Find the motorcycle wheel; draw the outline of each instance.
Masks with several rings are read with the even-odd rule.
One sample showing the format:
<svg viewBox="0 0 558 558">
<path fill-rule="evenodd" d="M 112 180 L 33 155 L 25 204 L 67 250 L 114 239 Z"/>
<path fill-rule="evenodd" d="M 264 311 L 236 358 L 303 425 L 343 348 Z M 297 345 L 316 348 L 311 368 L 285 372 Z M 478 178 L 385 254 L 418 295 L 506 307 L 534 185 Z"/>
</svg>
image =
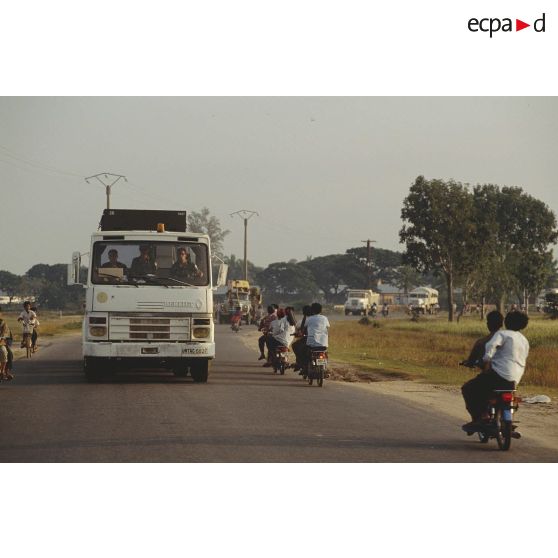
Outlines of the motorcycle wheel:
<svg viewBox="0 0 558 558">
<path fill-rule="evenodd" d="M 308 378 L 308 384 L 311 386 L 313 383 L 313 378 Z"/>
<path fill-rule="evenodd" d="M 324 370 L 322 366 L 320 366 L 319 369 L 319 373 L 317 381 L 319 387 L 323 387 L 324 374 Z"/>
<path fill-rule="evenodd" d="M 482 432 L 477 432 L 480 443 L 486 444 L 489 440 L 489 436 L 486 433 Z"/>
<path fill-rule="evenodd" d="M 283 375 L 285 374 L 285 363 L 283 362 L 281 362 L 280 367 L 280 374 Z"/>
<path fill-rule="evenodd" d="M 508 451 L 511 445 L 512 431 L 512 422 L 503 420 L 502 414 L 502 410 L 498 408 L 496 415 L 497 433 L 496 437 L 499 449 L 503 451 Z"/>
</svg>

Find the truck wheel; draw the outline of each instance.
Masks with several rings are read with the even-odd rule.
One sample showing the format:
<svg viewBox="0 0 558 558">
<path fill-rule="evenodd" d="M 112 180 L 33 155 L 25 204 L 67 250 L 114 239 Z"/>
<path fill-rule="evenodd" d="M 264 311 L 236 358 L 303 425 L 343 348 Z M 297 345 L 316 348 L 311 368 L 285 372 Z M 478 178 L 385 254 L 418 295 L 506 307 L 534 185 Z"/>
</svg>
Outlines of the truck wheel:
<svg viewBox="0 0 558 558">
<path fill-rule="evenodd" d="M 177 377 L 178 377 L 182 378 L 187 376 L 188 372 L 188 367 L 186 366 L 179 366 L 181 367 L 177 367 L 173 368 L 173 374 Z"/>
<path fill-rule="evenodd" d="M 346 317 L 347 316 L 351 313 L 350 312 L 349 310 L 345 310 L 344 312 Z"/>
<path fill-rule="evenodd" d="M 87 382 L 92 383 L 97 383 L 102 381 L 104 377 L 104 374 L 98 364 L 94 364 L 90 358 L 85 357 L 84 359 L 83 366 L 84 372 Z"/>
<path fill-rule="evenodd" d="M 202 360 L 199 362 L 197 362 L 191 366 L 190 371 L 192 377 L 195 383 L 207 383 L 208 379 L 209 367 L 209 360 Z"/>
</svg>

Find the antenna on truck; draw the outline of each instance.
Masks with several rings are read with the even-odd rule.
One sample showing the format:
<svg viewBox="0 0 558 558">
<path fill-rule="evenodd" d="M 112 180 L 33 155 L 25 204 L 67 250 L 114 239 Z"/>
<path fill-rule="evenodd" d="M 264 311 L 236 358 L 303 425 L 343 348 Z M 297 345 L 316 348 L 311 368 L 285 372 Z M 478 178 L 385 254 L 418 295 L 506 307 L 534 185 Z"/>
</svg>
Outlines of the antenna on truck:
<svg viewBox="0 0 558 558">
<path fill-rule="evenodd" d="M 127 178 L 123 175 L 119 175 L 111 173 L 100 173 L 95 175 L 85 178 L 85 180 L 89 185 L 91 180 L 96 180 L 101 183 L 105 187 L 106 191 L 107 205 L 107 209 L 110 209 L 110 200 L 111 190 L 112 186 L 122 178 L 127 182 Z"/>
</svg>

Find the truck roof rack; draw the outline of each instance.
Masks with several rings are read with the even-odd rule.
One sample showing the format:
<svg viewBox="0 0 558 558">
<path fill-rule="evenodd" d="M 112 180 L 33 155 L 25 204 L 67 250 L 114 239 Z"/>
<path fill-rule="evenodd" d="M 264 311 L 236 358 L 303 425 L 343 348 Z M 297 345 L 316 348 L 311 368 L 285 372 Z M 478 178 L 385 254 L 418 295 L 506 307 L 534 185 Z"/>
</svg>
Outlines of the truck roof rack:
<svg viewBox="0 0 558 558">
<path fill-rule="evenodd" d="M 113 209 L 105 209 L 101 218 L 100 231 L 140 230 L 151 231 L 157 231 L 157 225 L 161 223 L 165 225 L 165 231 L 176 232 L 187 232 L 187 211 L 151 210 Z"/>
</svg>

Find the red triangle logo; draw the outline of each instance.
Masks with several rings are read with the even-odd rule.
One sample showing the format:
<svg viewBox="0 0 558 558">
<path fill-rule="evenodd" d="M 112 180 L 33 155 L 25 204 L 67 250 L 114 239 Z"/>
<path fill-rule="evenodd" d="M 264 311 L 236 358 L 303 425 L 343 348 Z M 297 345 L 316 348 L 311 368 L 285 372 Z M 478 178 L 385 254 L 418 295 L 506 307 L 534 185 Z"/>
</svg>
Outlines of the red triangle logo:
<svg viewBox="0 0 558 558">
<path fill-rule="evenodd" d="M 528 24 L 518 19 L 516 19 L 516 31 L 519 31 L 528 27 L 530 27 L 530 24 Z"/>
</svg>

